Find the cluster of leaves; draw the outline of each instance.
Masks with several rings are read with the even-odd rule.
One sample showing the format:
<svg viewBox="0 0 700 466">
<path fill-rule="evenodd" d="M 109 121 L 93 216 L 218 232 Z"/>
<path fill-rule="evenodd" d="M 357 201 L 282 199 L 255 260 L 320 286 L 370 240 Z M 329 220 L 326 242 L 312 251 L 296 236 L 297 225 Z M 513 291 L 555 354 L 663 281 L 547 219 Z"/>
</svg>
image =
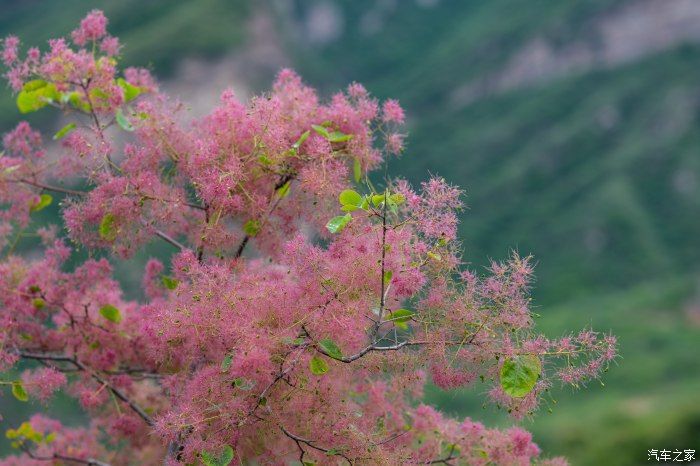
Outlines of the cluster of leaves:
<svg viewBox="0 0 700 466">
<path fill-rule="evenodd" d="M 24 422 L 16 429 L 8 429 L 6 432 L 6 437 L 12 441 L 11 446 L 18 449 L 29 448 L 31 444 L 39 445 L 44 444 L 49 445 L 56 439 L 56 434 L 52 432 L 45 435 L 43 432 L 35 430 L 29 422 Z"/>
<path fill-rule="evenodd" d="M 615 338 L 587 331 L 552 341 L 534 332 L 528 292 L 532 269 L 526 257 L 492 264 L 490 273 L 482 278 L 462 266 L 456 228 L 461 191 L 434 177 L 415 190 L 403 180 L 389 180 L 378 190 L 365 175 L 401 149 L 403 112 L 393 99 L 381 104 L 357 83 L 325 103 L 291 71 L 282 70 L 268 95 L 242 103 L 228 90 L 208 116 L 189 122 L 179 116 L 183 106 L 163 95 L 145 70 L 117 71 L 118 49 L 101 12 L 91 12 L 72 35 L 77 50 L 56 39 L 44 55 L 31 48 L 25 61 L 19 58 L 16 39 L 6 39 L 3 57 L 22 112 L 57 106 L 75 120 L 54 135 L 63 148 L 46 153 L 40 135 L 23 122 L 4 138 L 5 154 L 0 160 L 0 247 L 5 247 L 0 265 L 0 370 L 9 369 L 22 359 L 42 363 L 8 384 L 17 399 L 46 398 L 61 387 L 78 399 L 92 419 L 86 429 L 70 429 L 40 416 L 32 419 L 25 433 L 42 432 L 42 440 L 17 444 L 23 456 L 0 460 L 3 466 L 39 458 L 95 464 L 188 464 L 225 465 L 232 462 L 390 464 L 440 463 L 453 464 L 561 464 L 562 460 L 543 460 L 530 435 L 521 429 L 491 430 L 471 420 L 454 421 L 419 403 L 427 377 L 442 388 L 466 387 L 479 380 L 490 385 L 489 397 L 517 417 L 530 414 L 553 379 L 576 385 L 598 376 L 615 356 Z M 107 259 L 90 258 L 72 268 L 65 265 L 73 252 L 68 240 L 94 251 L 105 250 L 113 262 L 130 256 L 151 240 L 163 240 L 175 249 L 167 264 L 151 259 L 143 272 L 144 300 L 126 300 Z M 61 195 L 61 214 L 67 237 L 55 225 L 36 229 L 45 249 L 43 257 L 20 257 L 6 239 L 14 232 L 20 240 L 32 225 L 32 214 L 52 204 Z M 65 186 L 77 178 L 82 191 Z"/>
</svg>

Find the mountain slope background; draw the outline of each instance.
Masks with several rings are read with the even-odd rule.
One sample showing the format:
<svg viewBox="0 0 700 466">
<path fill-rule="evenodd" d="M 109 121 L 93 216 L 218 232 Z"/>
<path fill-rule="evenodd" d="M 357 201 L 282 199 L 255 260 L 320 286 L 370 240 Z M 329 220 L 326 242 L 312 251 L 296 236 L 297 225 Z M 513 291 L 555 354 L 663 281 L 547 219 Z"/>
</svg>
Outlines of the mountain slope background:
<svg viewBox="0 0 700 466">
<path fill-rule="evenodd" d="M 536 257 L 538 281 L 533 291 L 542 330 L 553 336 L 588 325 L 620 336 L 622 359 L 603 381 L 575 394 L 557 389 L 536 418 L 523 422 L 549 454 L 566 454 L 574 464 L 638 464 L 647 461 L 646 449 L 696 448 L 700 432 L 700 360 L 699 246 L 700 220 L 700 2 L 692 0 L 488 0 L 268 0 L 257 2 L 215 0 L 138 2 L 1 0 L 0 34 L 15 33 L 27 44 L 68 33 L 91 8 L 103 8 L 110 19 L 110 31 L 122 39 L 125 63 L 151 67 L 196 112 L 204 112 L 226 85 L 245 95 L 266 88 L 280 66 L 291 66 L 326 94 L 353 81 L 362 82 L 375 96 L 398 98 L 407 109 L 409 138 L 405 156 L 390 163 L 390 171 L 417 183 L 433 172 L 468 190 L 460 234 L 466 248 L 465 259 L 479 269 L 491 258 L 505 258 L 511 249 Z M 506 425 L 512 421 L 492 407 L 483 408 L 483 390 L 477 386 L 467 391 L 440 393 L 431 389 L 427 398 L 455 415 L 485 418 L 489 423 Z M 19 118 L 8 89 L 0 101 L 0 130 L 8 130 Z M 50 127 L 59 124 L 40 114 L 35 122 Z"/>
</svg>

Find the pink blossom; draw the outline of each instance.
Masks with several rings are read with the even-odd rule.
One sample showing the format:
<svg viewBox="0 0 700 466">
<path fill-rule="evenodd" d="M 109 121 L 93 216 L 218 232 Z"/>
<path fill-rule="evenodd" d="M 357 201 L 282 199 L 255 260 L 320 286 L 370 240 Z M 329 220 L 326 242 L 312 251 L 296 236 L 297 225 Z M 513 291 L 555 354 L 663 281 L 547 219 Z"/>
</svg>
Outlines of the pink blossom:
<svg viewBox="0 0 700 466">
<path fill-rule="evenodd" d="M 354 178 L 381 167 L 386 158 L 403 150 L 405 113 L 394 99 L 381 103 L 358 83 L 324 100 L 292 70 L 281 70 L 267 94 L 244 100 L 227 89 L 205 117 L 192 118 L 185 104 L 164 94 L 148 70 L 118 67 L 119 40 L 107 35 L 105 15 L 95 9 L 72 31 L 73 42 L 53 38 L 45 54 L 32 47 L 25 58 L 18 57 L 16 37 L 4 40 L 3 58 L 11 85 L 18 91 L 28 80 L 45 80 L 65 97 L 51 102 L 80 125 L 63 136 L 61 149 L 47 158 L 41 135 L 23 122 L 3 137 L 5 155 L 0 160 L 0 246 L 24 229 L 33 229 L 42 241 L 30 255 L 20 248 L 0 260 L 0 370 L 10 370 L 30 355 L 49 366 L 27 370 L 21 377 L 30 398 L 46 399 L 58 388 L 81 403 L 91 420 L 85 428 L 73 429 L 39 415 L 28 420 L 34 430 L 56 438 L 35 447 L 38 456 L 86 463 L 93 457 L 117 465 L 198 463 L 204 450 L 218 455 L 227 445 L 235 452 L 233 463 L 285 464 L 300 458 L 298 437 L 308 438 L 302 460 L 322 464 L 339 460 L 355 464 L 423 464 L 440 461 L 448 444 L 465 464 L 509 464 L 545 463 L 530 434 L 521 429 L 491 429 L 469 419 L 457 421 L 420 402 L 427 381 L 443 389 L 461 388 L 481 379 L 491 401 L 518 419 L 531 414 L 554 379 L 577 386 L 600 375 L 616 357 L 616 338 L 589 330 L 552 340 L 536 333 L 529 294 L 533 271 L 529 258 L 514 254 L 479 273 L 465 269 L 457 230 L 463 192 L 437 176 L 414 188 L 405 180 L 391 180 L 375 188 L 356 185 Z M 528 354 L 543 362 L 535 387 L 523 396 L 511 396 L 497 380 L 505 361 Z M 125 258 L 157 249 L 160 259 L 149 258 L 142 270 L 131 267 L 124 285 L 115 279 L 115 269 Z M 35 214 L 49 201 L 59 208 L 59 225 L 37 225 L 44 216 Z M 126 103 L 122 79 L 140 89 L 139 99 Z M 34 464 L 27 453 L 0 464 Z"/>
<path fill-rule="evenodd" d="M 9 67 L 18 59 L 18 53 L 19 39 L 15 36 L 10 35 L 3 40 L 2 60 L 5 65 Z"/>
<path fill-rule="evenodd" d="M 384 122 L 389 123 L 403 124 L 405 120 L 405 115 L 403 110 L 397 101 L 393 99 L 388 99 L 390 100 L 385 101 L 382 108 L 382 118 Z"/>
<path fill-rule="evenodd" d="M 100 10 L 92 10 L 81 22 L 79 28 L 73 31 L 72 34 L 73 41 L 78 45 L 84 45 L 89 41 L 94 41 L 103 37 L 106 33 L 107 19 Z"/>
<path fill-rule="evenodd" d="M 53 368 L 46 367 L 30 371 L 26 371 L 23 375 L 23 381 L 29 393 L 34 396 L 37 396 L 40 400 L 45 401 L 52 396 L 55 391 L 66 385 L 67 381 L 66 375 Z"/>
</svg>

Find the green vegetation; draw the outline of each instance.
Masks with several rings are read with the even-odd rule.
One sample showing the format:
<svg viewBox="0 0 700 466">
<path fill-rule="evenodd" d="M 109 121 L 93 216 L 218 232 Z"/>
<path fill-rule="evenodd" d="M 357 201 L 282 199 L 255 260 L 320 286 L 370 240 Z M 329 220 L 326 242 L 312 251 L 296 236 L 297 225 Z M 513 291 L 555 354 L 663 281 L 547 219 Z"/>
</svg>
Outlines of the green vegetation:
<svg viewBox="0 0 700 466">
<path fill-rule="evenodd" d="M 585 23 L 606 12 L 613 2 L 455 2 L 426 11 L 410 5 L 394 12 L 377 35 L 345 39 L 322 51 L 320 60 L 315 51 L 303 53 L 304 63 L 319 76 L 317 84 L 348 78 L 365 83 L 375 94 L 400 96 L 409 116 L 415 118 L 404 163 L 393 165 L 414 183 L 428 170 L 468 189 L 468 207 L 460 229 L 471 261 L 478 267 L 486 264 L 485 258 L 503 258 L 511 247 L 534 255 L 538 262 L 534 302 L 541 307 L 540 327 L 551 336 L 586 325 L 620 336 L 621 363 L 604 378 L 605 388 L 597 384 L 573 395 L 553 387 L 553 401 L 532 420 L 523 421 L 549 453 L 567 455 L 575 465 L 641 464 L 649 448 L 691 448 L 700 433 L 697 393 L 700 386 L 700 363 L 697 358 L 700 329 L 684 311 L 696 289 L 700 194 L 693 183 L 700 177 L 700 131 L 696 100 L 699 85 L 695 71 L 700 63 L 700 47 L 687 44 L 616 67 L 595 70 L 496 95 L 486 95 L 459 109 L 450 98 L 456 88 L 498 70 L 515 49 L 537 36 L 558 44 L 586 34 Z M 469 393 L 443 393 L 430 389 L 428 399 L 461 416 L 468 415 L 501 425 L 512 422 L 504 413 L 482 409 L 485 394 L 478 387 Z M 352 2 L 358 17 L 351 16 L 345 29 L 352 29 L 369 2 Z"/>
</svg>

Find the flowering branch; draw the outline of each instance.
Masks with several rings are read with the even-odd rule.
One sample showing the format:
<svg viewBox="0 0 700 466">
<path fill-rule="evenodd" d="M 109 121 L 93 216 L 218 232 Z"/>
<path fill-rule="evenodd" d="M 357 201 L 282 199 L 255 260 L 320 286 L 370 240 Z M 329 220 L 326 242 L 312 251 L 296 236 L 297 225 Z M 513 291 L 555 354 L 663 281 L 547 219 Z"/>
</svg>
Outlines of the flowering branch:
<svg viewBox="0 0 700 466">
<path fill-rule="evenodd" d="M 68 456 L 56 453 L 54 453 L 50 456 L 41 456 L 34 454 L 29 448 L 25 447 L 21 449 L 32 459 L 39 461 L 64 461 L 91 466 L 110 466 L 110 464 L 105 462 L 100 461 L 92 458 L 85 460 L 80 458 Z"/>
<path fill-rule="evenodd" d="M 152 427 L 154 423 L 153 419 L 137 404 L 119 389 L 115 387 L 97 373 L 81 362 L 77 358 L 64 355 L 56 355 L 40 353 L 33 353 L 22 351 L 16 351 L 17 355 L 24 359 L 42 361 L 65 362 L 72 364 L 78 369 L 89 374 L 99 383 L 108 389 L 119 399 L 127 404 L 137 415 L 143 419 L 146 424 Z"/>
<path fill-rule="evenodd" d="M 60 208 L 61 226 L 36 229 L 43 254 L 3 254 L 0 263 L 0 371 L 10 371 L 20 358 L 40 362 L 15 380 L 0 384 L 20 401 L 46 399 L 63 386 L 80 399 L 92 421 L 89 428 L 70 428 L 39 414 L 7 433 L 24 452 L 24 459 L 105 466 L 97 461 L 46 453 L 65 452 L 76 442 L 82 457 L 103 457 L 102 433 L 109 432 L 112 464 L 155 464 L 154 452 L 166 453 L 165 464 L 288 463 L 298 450 L 301 461 L 328 462 L 327 455 L 362 464 L 544 464 L 530 435 L 521 429 L 498 430 L 447 418 L 419 401 L 427 377 L 441 389 L 464 387 L 479 379 L 492 385 L 487 396 L 518 418 L 532 412 L 553 378 L 575 386 L 600 375 L 615 357 L 615 338 L 588 330 L 553 341 L 535 333 L 530 304 L 531 266 L 518 256 L 492 265 L 484 277 L 464 268 L 457 232 L 462 191 L 435 176 L 416 189 L 399 179 L 377 191 L 368 174 L 402 149 L 404 113 L 396 100 L 377 101 L 358 83 L 324 101 L 291 70 L 281 70 L 269 94 L 243 102 L 228 90 L 207 117 L 190 119 L 183 106 L 161 92 L 147 69 L 119 69 L 119 40 L 107 34 L 107 18 L 93 10 L 68 39 L 51 40 L 46 51 L 31 47 L 22 58 L 17 37 L 3 40 L 0 55 L 22 114 L 55 107 L 87 124 L 70 123 L 53 135 L 66 151 L 46 158 L 41 134 L 24 121 L 4 137 L 0 169 L 0 248 L 12 250 L 30 224 L 43 218 L 34 214 L 54 202 L 47 190 L 72 197 Z M 154 235 L 178 249 L 164 263 L 152 257 L 142 271 L 143 300 L 130 300 L 115 276 L 114 263 L 142 252 Z M 71 247 L 77 243 L 88 249 L 87 259 L 79 260 Z M 154 417 L 135 401 L 144 399 L 158 408 Z M 252 239 L 256 237 L 256 257 L 242 257 Z M 79 190 L 61 187 L 76 179 L 89 181 Z M 373 352 L 372 364 L 354 363 Z M 116 140 L 106 128 L 125 131 Z M 65 354 L 51 354 L 47 348 L 65 348 Z M 184 205 L 204 214 L 182 211 Z"/>
<path fill-rule="evenodd" d="M 322 447 L 315 445 L 315 441 L 298 436 L 288 431 L 284 426 L 280 425 L 279 427 L 284 434 L 295 442 L 300 451 L 299 461 L 304 463 L 306 452 L 302 445 L 303 444 L 315 450 L 334 456 L 339 456 L 348 461 L 348 464 L 352 465 L 353 461 L 345 454 L 337 450 Z"/>
</svg>

